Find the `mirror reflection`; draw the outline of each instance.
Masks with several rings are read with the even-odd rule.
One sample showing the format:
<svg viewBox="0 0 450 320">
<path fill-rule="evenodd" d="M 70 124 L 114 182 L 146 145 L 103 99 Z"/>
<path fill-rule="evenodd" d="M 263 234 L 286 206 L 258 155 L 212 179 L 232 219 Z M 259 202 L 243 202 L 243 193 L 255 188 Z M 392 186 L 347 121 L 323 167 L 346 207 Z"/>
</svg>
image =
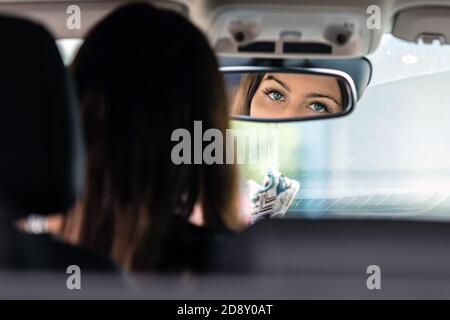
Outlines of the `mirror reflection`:
<svg viewBox="0 0 450 320">
<path fill-rule="evenodd" d="M 232 115 L 247 116 L 251 118 L 272 118 L 276 119 L 285 118 L 326 117 L 331 115 L 344 114 L 349 109 L 346 85 L 341 79 L 333 75 L 329 75 L 271 72 L 260 72 L 258 73 L 231 73 L 225 75 L 230 97 Z"/>
</svg>

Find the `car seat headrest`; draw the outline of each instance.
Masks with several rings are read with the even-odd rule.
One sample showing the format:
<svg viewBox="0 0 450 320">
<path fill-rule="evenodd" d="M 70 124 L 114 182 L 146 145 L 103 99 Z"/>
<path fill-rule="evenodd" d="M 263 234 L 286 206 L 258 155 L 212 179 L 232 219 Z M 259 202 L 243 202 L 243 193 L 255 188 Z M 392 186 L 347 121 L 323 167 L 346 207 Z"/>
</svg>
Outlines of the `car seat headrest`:
<svg viewBox="0 0 450 320">
<path fill-rule="evenodd" d="M 0 197 L 4 207 L 14 207 L 17 212 L 28 213 L 32 212 L 45 213 L 59 212 L 68 209 L 74 202 L 82 183 L 83 171 L 82 141 L 74 93 L 54 39 L 42 26 L 19 18 L 0 16 L 0 31 L 2 42 L 0 54 Z"/>
</svg>

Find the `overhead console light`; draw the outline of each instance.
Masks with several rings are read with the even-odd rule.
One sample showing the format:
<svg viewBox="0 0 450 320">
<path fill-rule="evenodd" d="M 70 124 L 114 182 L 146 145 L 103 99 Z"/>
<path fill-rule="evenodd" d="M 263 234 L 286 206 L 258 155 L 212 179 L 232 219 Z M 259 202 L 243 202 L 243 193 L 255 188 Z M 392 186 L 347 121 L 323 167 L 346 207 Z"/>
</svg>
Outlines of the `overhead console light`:
<svg viewBox="0 0 450 320">
<path fill-rule="evenodd" d="M 394 22 L 392 33 L 395 37 L 412 42 L 422 42 L 426 44 L 431 44 L 437 42 L 441 44 L 441 45 L 450 44 L 450 7 L 437 7 L 423 6 L 405 10 L 398 13 Z"/>
<path fill-rule="evenodd" d="M 281 57 L 339 56 L 343 57 L 360 56 L 370 53 L 372 39 L 374 31 L 367 28 L 367 15 L 365 11 L 356 9 L 348 9 L 344 11 L 331 10 L 327 11 L 304 7 L 300 9 L 280 7 L 274 8 L 246 8 L 229 6 L 219 11 L 211 22 L 208 34 L 216 52 L 222 55 L 247 55 L 266 57 L 283 56 Z"/>
</svg>

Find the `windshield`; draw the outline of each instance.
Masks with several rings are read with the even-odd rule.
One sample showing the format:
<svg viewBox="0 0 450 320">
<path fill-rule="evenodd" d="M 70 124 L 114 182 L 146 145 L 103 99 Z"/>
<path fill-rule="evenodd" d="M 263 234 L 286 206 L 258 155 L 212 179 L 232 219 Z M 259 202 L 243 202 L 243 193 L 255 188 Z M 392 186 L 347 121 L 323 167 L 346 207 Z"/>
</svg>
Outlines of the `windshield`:
<svg viewBox="0 0 450 320">
<path fill-rule="evenodd" d="M 450 197 L 450 108 L 447 104 L 450 99 L 450 46 L 416 44 L 403 41 L 385 34 L 377 51 L 368 57 L 374 68 L 371 82 L 353 113 L 341 119 L 284 124 L 259 124 L 236 121 L 232 123 L 235 128 L 256 129 L 260 138 L 258 142 L 258 155 L 257 162 L 240 165 L 243 180 L 254 180 L 261 183 L 269 168 L 278 169 L 283 174 L 300 182 L 301 188 L 289 210 L 289 217 L 333 217 L 346 215 L 378 217 L 449 219 Z M 82 42 L 82 39 L 63 39 L 58 41 L 64 60 L 68 65 Z M 249 158 L 249 147 L 238 145 L 237 153 Z"/>
<path fill-rule="evenodd" d="M 450 130 L 450 46 L 431 45 L 408 43 L 386 34 L 376 53 L 368 57 L 372 61 L 374 71 L 371 84 L 351 115 L 342 119 L 284 124 L 253 124 L 234 122 L 235 127 L 249 127 L 269 130 L 275 137 L 264 157 L 257 158 L 259 163 L 242 165 L 243 178 L 261 181 L 268 168 L 276 168 L 287 176 L 300 181 L 301 189 L 291 207 L 289 215 L 315 217 L 351 215 L 360 216 L 447 219 L 450 215 Z"/>
</svg>

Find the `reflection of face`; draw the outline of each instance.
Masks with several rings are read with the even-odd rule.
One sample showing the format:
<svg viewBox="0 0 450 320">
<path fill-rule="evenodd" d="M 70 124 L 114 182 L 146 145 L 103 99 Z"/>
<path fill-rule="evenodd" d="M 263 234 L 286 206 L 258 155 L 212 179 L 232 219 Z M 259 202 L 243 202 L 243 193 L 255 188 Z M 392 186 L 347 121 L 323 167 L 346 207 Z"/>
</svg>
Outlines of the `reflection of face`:
<svg viewBox="0 0 450 320">
<path fill-rule="evenodd" d="M 332 77 L 312 75 L 305 75 L 282 73 L 267 73 L 262 80 L 251 101 L 250 110 L 250 116 L 264 118 L 279 118 L 302 117 L 327 115 L 333 113 L 338 113 L 343 111 L 341 90 L 336 79 Z"/>
</svg>

